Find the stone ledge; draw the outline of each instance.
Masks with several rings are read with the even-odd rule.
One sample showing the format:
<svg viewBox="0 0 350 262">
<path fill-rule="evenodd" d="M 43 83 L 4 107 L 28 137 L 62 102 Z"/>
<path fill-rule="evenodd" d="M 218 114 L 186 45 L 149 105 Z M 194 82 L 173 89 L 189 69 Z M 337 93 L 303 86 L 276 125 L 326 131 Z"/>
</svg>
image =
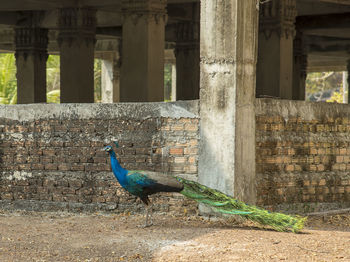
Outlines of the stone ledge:
<svg viewBox="0 0 350 262">
<path fill-rule="evenodd" d="M 163 102 L 135 103 L 93 104 L 37 104 L 15 105 L 0 105 L 0 118 L 21 121 L 30 121 L 46 119 L 68 119 L 72 120 L 93 119 L 110 119 L 125 118 L 141 120 L 158 117 L 171 118 L 199 118 L 199 100 L 193 100 L 191 101 Z"/>
</svg>

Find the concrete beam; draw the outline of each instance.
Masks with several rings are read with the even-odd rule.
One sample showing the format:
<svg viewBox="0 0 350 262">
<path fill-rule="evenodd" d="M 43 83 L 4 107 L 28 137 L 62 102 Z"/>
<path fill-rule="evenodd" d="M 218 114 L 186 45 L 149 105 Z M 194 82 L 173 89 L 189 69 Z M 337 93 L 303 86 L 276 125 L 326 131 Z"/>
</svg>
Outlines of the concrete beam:
<svg viewBox="0 0 350 262">
<path fill-rule="evenodd" d="M 320 15 L 298 16 L 296 19 L 296 26 L 297 30 L 304 31 L 316 29 L 348 28 L 350 28 L 350 12 L 346 13 L 342 13 L 332 14 Z"/>
<path fill-rule="evenodd" d="M 319 0 L 320 2 L 324 2 L 337 4 L 346 5 L 350 5 L 350 2 L 347 0 Z"/>
<path fill-rule="evenodd" d="M 335 3 L 317 0 L 297 0 L 297 6 L 298 16 L 313 15 L 330 14 L 339 13 L 350 12 L 350 6 L 348 5 L 337 4 Z"/>
<path fill-rule="evenodd" d="M 328 56 L 317 54 L 318 55 L 310 54 L 308 56 L 307 69 L 307 73 L 313 72 L 317 72 L 338 71 L 346 71 L 347 69 L 347 63 L 348 57 L 336 57 Z"/>
<path fill-rule="evenodd" d="M 14 25 L 16 24 L 18 15 L 17 12 L 11 12 L 2 11 L 4 12 L 0 12 L 0 24 L 3 25 Z"/>
</svg>

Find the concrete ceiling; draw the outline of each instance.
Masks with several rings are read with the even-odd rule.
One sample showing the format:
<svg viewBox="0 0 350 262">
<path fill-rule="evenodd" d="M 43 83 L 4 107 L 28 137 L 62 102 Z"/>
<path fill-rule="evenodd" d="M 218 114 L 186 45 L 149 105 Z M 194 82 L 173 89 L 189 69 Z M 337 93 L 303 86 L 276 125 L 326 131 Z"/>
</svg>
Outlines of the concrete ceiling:
<svg viewBox="0 0 350 262">
<path fill-rule="evenodd" d="M 64 7 L 79 6 L 88 6 L 93 7 L 110 10 L 120 10 L 122 0 L 2 0 L 0 6 L 0 10 L 5 11 L 11 11 L 34 10 L 50 10 Z M 190 3 L 195 2 L 199 2 L 199 0 L 168 0 L 168 4 Z"/>
<path fill-rule="evenodd" d="M 298 15 L 296 23 L 297 29 L 302 31 L 306 39 L 308 54 L 308 71 L 346 70 L 347 60 L 350 59 L 350 0 L 297 0 L 297 11 Z"/>
</svg>

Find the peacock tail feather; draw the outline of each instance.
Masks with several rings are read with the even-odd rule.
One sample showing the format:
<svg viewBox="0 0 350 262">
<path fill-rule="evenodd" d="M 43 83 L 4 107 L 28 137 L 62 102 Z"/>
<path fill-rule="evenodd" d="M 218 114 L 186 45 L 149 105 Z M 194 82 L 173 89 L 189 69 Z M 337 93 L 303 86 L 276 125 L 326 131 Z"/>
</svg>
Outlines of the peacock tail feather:
<svg viewBox="0 0 350 262">
<path fill-rule="evenodd" d="M 307 218 L 298 216 L 293 216 L 275 212 L 270 212 L 252 205 L 248 205 L 221 192 L 210 188 L 193 181 L 187 180 L 183 178 L 177 177 L 178 181 L 184 184 L 184 188 L 180 193 L 189 198 L 209 206 L 220 213 L 227 214 L 239 215 L 245 218 L 259 223 L 263 225 L 267 225 L 278 231 L 291 231 L 295 233 L 299 232 L 302 229 Z"/>
</svg>

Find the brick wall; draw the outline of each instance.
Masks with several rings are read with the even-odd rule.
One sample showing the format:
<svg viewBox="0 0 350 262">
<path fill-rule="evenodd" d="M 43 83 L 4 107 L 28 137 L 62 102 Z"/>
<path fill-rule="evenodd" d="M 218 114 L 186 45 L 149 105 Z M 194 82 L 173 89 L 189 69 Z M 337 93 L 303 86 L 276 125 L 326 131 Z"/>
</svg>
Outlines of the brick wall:
<svg viewBox="0 0 350 262">
<path fill-rule="evenodd" d="M 118 140 L 121 147 L 116 152 L 123 166 L 129 169 L 151 170 L 185 176 L 193 179 L 197 179 L 197 167 L 199 132 L 198 101 L 189 102 L 164 103 L 65 105 L 30 105 L 0 106 L 0 208 L 12 209 L 17 208 L 33 210 L 66 210 L 83 211 L 110 210 L 120 212 L 128 210 L 135 211 L 142 209 L 141 203 L 121 189 L 111 172 L 108 155 L 101 150 L 103 146 Z M 264 99 L 256 99 L 256 168 L 258 204 L 275 209 L 290 209 L 309 212 L 315 209 L 350 207 L 350 109 L 347 105 Z M 163 194 L 154 197 L 155 208 L 162 211 L 195 212 L 196 204 L 183 198 L 178 194 Z"/>
<path fill-rule="evenodd" d="M 116 152 L 122 166 L 128 169 L 149 170 L 186 176 L 196 179 L 197 174 L 198 130 L 198 102 L 189 101 L 172 103 L 109 104 L 63 105 L 30 105 L 0 106 L 0 208 L 20 208 L 36 210 L 110 210 L 121 211 L 138 209 L 143 206 L 121 188 L 112 174 L 108 155 L 100 149 L 114 141 L 119 141 L 120 147 Z M 194 209 L 195 205 L 176 194 L 165 194 L 154 197 L 156 209 L 165 211 L 179 209 Z"/>
<path fill-rule="evenodd" d="M 274 207 L 297 209 L 308 212 L 317 209 L 321 209 L 350 206 L 350 109 L 348 105 L 281 100 L 257 99 L 256 118 L 256 164 L 257 176 L 258 204 Z"/>
</svg>

